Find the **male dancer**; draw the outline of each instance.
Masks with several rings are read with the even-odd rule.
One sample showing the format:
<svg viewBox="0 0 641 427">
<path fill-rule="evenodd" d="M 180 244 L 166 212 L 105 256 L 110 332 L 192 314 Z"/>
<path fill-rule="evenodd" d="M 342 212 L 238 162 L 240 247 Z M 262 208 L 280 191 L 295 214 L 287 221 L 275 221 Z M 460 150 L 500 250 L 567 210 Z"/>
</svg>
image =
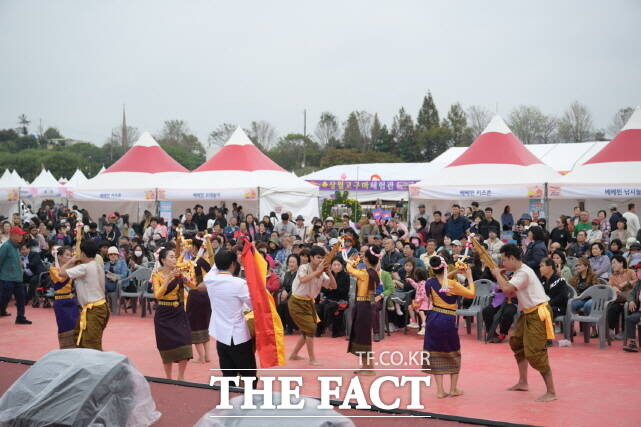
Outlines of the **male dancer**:
<svg viewBox="0 0 641 427">
<path fill-rule="evenodd" d="M 508 390 L 523 391 L 528 391 L 527 370 L 528 363 L 542 375 L 547 389 L 546 393 L 536 400 L 540 402 L 552 401 L 557 399 L 554 387 L 552 372 L 549 363 L 547 349 L 547 340 L 554 339 L 554 331 L 550 308 L 548 303 L 549 299 L 541 283 L 532 269 L 521 261 L 521 249 L 513 244 L 505 244 L 500 250 L 502 264 L 505 269 L 514 273 L 509 282 L 501 273 L 501 269 L 493 267 L 492 271 L 501 290 L 509 297 L 516 295 L 519 307 L 522 312 L 516 325 L 516 329 L 509 342 L 517 362 L 519 370 L 519 381 Z"/>
<path fill-rule="evenodd" d="M 318 246 L 310 248 L 310 262 L 300 266 L 292 285 L 292 294 L 288 301 L 288 309 L 292 319 L 298 327 L 302 334 L 295 347 L 290 357 L 291 360 L 302 360 L 298 353 L 306 343 L 310 365 L 320 365 L 315 356 L 313 342 L 316 331 L 316 324 L 319 320 L 315 310 L 315 299 L 323 286 L 328 289 L 336 289 L 337 285 L 333 274 L 327 274 L 328 264 L 324 259 L 325 255 L 324 249 Z"/>
</svg>

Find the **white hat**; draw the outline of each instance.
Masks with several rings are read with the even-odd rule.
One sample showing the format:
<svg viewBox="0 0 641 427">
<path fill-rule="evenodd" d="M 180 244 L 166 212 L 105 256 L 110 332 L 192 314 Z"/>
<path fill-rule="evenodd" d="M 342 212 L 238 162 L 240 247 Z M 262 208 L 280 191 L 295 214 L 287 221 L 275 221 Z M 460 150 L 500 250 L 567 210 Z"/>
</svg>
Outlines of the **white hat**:
<svg viewBox="0 0 641 427">
<path fill-rule="evenodd" d="M 328 216 L 325 220 L 325 222 L 332 221 L 330 222 L 335 222 L 334 218 L 330 216 Z"/>
<path fill-rule="evenodd" d="M 115 254 L 120 255 L 118 248 L 114 246 L 110 246 L 108 250 L 107 255 Z"/>
</svg>

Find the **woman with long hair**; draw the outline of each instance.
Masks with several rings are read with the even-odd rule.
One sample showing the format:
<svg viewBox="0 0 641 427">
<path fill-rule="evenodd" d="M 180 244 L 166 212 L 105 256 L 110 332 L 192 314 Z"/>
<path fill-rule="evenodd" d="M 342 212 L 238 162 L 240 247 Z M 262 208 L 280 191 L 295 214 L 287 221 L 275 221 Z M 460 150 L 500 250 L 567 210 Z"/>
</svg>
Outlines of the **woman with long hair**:
<svg viewBox="0 0 641 427">
<path fill-rule="evenodd" d="M 502 230 L 505 231 L 511 231 L 514 225 L 514 219 L 512 214 L 511 213 L 510 206 L 506 205 L 503 212 L 501 216 Z"/>
<path fill-rule="evenodd" d="M 133 248 L 130 259 L 128 263 L 128 268 L 129 266 L 130 271 L 134 271 L 141 267 L 145 267 L 149 261 L 147 257 L 145 256 L 145 252 L 143 246 L 137 243 Z"/>
<path fill-rule="evenodd" d="M 578 259 L 575 268 L 575 273 L 570 282 L 570 285 L 574 287 L 579 297 L 589 287 L 598 283 L 598 277 L 593 272 L 588 259 L 583 257 Z M 588 315 L 590 314 L 593 302 L 592 299 L 582 298 L 572 302 L 571 307 L 572 312 Z"/>
<path fill-rule="evenodd" d="M 54 260 L 54 265 L 50 269 L 50 278 L 53 284 L 54 294 L 54 300 L 53 307 L 58 329 L 58 338 L 60 349 L 75 348 L 74 332 L 80 313 L 78 306 L 78 301 L 75 294 L 74 281 L 68 277 L 64 277 L 59 274 L 60 265 L 65 265 L 72 257 L 71 247 L 63 246 L 53 248 Z"/>
<path fill-rule="evenodd" d="M 279 300 L 277 309 L 285 330 L 285 335 L 291 335 L 295 327 L 294 323 L 289 315 L 288 306 L 288 299 L 291 294 L 292 289 L 292 285 L 297 274 L 298 269 L 300 265 L 300 259 L 298 254 L 290 254 L 287 259 L 286 264 L 286 270 L 282 273 L 280 278 L 281 282 L 281 288 L 278 300 Z"/>
<path fill-rule="evenodd" d="M 10 236 L 11 223 L 8 221 L 3 221 L 2 223 L 2 227 L 0 235 L 0 245 L 4 243 L 9 240 Z"/>
<path fill-rule="evenodd" d="M 193 289 L 189 290 L 187 302 L 185 310 L 189 321 L 191 333 L 192 343 L 196 349 L 199 358 L 194 363 L 210 363 L 210 348 L 209 325 L 212 311 L 209 296 L 203 281 L 205 276 L 210 270 L 214 262 L 214 253 L 209 242 L 205 241 L 210 236 L 204 236 L 200 233 L 195 236 L 190 249 L 194 267 L 194 283 L 197 287 Z"/>
<path fill-rule="evenodd" d="M 158 258 L 160 266 L 152 276 L 152 282 L 154 295 L 157 301 L 157 307 L 154 318 L 154 323 L 157 347 L 161 356 L 164 370 L 167 378 L 172 380 L 172 363 L 178 363 L 178 380 L 183 380 L 187 362 L 193 357 L 192 348 L 192 339 L 190 325 L 184 308 L 184 288 L 194 286 L 191 278 L 186 277 L 176 266 L 177 260 L 174 250 L 163 248 L 159 251 Z"/>
<path fill-rule="evenodd" d="M 320 320 L 316 333 L 319 338 L 324 332 L 325 328 L 332 326 L 332 339 L 344 335 L 342 324 L 343 309 L 347 307 L 349 296 L 350 281 L 349 276 L 345 270 L 345 262 L 342 257 L 338 256 L 332 260 L 330 267 L 330 272 L 334 277 L 337 285 L 336 289 L 331 289 L 321 288 L 321 298 L 316 307 Z"/>
<path fill-rule="evenodd" d="M 258 232 L 258 224 L 256 220 L 253 215 L 254 214 L 247 214 L 245 217 L 245 225 L 251 241 L 256 241 L 256 236 Z"/>
<path fill-rule="evenodd" d="M 377 272 L 377 267 L 382 257 L 380 248 L 373 246 L 364 254 L 363 261 L 366 268 L 362 269 L 357 268 L 359 260 L 355 255 L 347 265 L 347 272 L 357 279 L 356 292 L 356 303 L 352 313 L 352 326 L 349 339 L 348 352 L 356 355 L 360 357 L 360 369 L 353 373 L 363 375 L 374 375 L 373 367 L 368 356 L 372 350 L 372 341 L 373 321 L 372 304 L 374 300 L 374 294 L 380 282 L 380 278 Z"/>
<path fill-rule="evenodd" d="M 429 279 L 425 284 L 426 293 L 432 301 L 432 308 L 428 313 L 426 321 L 424 343 L 423 349 L 429 353 L 429 366 L 424 360 L 423 365 L 424 372 L 433 374 L 437 385 L 437 397 L 442 398 L 464 394 L 457 386 L 461 360 L 460 343 L 456 322 L 456 314 L 458 297 L 475 298 L 475 285 L 469 267 L 460 272 L 465 274 L 470 288 L 467 288 L 455 280 L 447 279 L 447 263 L 441 256 L 435 256 L 430 259 L 429 266 L 436 276 Z M 444 391 L 443 382 L 443 375 L 450 375 L 451 382 L 449 394 Z"/>
<path fill-rule="evenodd" d="M 551 254 L 551 258 L 555 263 L 556 274 L 564 278 L 568 284 L 571 280 L 573 275 L 571 270 L 567 264 L 565 253 L 563 250 L 556 250 Z"/>
</svg>

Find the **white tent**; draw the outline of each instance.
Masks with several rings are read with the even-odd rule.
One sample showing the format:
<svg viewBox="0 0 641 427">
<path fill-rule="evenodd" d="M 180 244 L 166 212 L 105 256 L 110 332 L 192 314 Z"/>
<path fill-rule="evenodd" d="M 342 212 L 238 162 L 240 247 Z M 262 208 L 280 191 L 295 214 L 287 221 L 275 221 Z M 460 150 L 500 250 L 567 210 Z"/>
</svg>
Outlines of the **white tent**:
<svg viewBox="0 0 641 427">
<path fill-rule="evenodd" d="M 158 188 L 158 200 L 184 203 L 174 203 L 174 210 L 179 210 L 184 207 L 193 206 L 194 202 L 205 201 L 214 202 L 219 201 L 236 202 L 244 206 L 244 211 L 262 215 L 268 214 L 272 211 L 279 213 L 289 211 L 297 215 L 301 214 L 308 220 L 318 215 L 318 188 L 297 177 L 293 173 L 286 171 L 258 150 L 240 127 L 235 131 L 225 145 L 211 158 L 191 173 L 180 176 L 176 180 Z"/>
<path fill-rule="evenodd" d="M 32 183 L 21 188 L 21 198 L 57 198 L 65 196 L 66 193 L 64 188 L 55 178 L 50 172 L 43 168 L 40 174 L 36 177 Z"/>
<path fill-rule="evenodd" d="M 0 180 L 0 215 L 10 219 L 12 214 L 18 212 L 19 193 L 21 182 L 6 169 Z"/>
<path fill-rule="evenodd" d="M 17 172 L 16 170 L 13 170 L 11 173 L 14 178 L 19 182 L 21 186 L 27 186 L 30 184 L 22 178 Z"/>
<path fill-rule="evenodd" d="M 165 183 L 172 182 L 189 171 L 168 155 L 158 144 L 149 132 L 144 132 L 133 146 L 117 161 L 107 169 L 101 172 L 93 178 L 79 184 L 68 191 L 70 200 L 79 201 L 94 217 L 108 210 L 131 214 L 135 219 L 140 217 L 141 210 L 149 210 L 154 212 L 157 198 L 157 188 L 162 187 Z M 104 202 L 110 202 L 107 207 Z"/>
<path fill-rule="evenodd" d="M 608 141 L 592 141 L 594 142 L 571 143 L 537 144 L 524 144 L 525 148 L 547 165 L 559 173 L 564 174 L 569 172 L 577 166 L 581 164 L 591 157 L 608 144 Z M 449 164 L 466 151 L 467 147 L 451 147 L 432 161 L 431 165 L 445 166 Z"/>
<path fill-rule="evenodd" d="M 321 197 L 329 197 L 336 191 L 349 191 L 350 197 L 361 202 L 379 200 L 377 199 L 398 201 L 408 199 L 408 186 L 421 180 L 434 166 L 429 163 L 371 163 L 361 164 L 337 165 L 308 174 L 301 178 L 319 187 Z"/>
<path fill-rule="evenodd" d="M 527 150 L 499 116 L 494 116 L 482 134 L 457 158 L 447 166 L 434 169 L 419 183 L 410 185 L 410 195 L 412 206 L 424 201 L 444 201 L 440 203 L 433 203 L 432 208 L 445 209 L 452 201 L 477 201 L 502 210 L 508 198 L 514 212 L 530 212 L 529 200 L 542 200 L 545 195 L 545 183 L 558 180 L 560 175 Z"/>
<path fill-rule="evenodd" d="M 88 179 L 85 175 L 80 169 L 76 169 L 76 170 L 70 179 L 66 181 L 65 187 L 69 189 L 70 188 L 74 188 L 83 183 L 87 182 L 89 180 Z"/>
<path fill-rule="evenodd" d="M 594 211 L 605 208 L 603 201 L 618 204 L 622 207 L 632 200 L 641 200 L 641 108 L 637 107 L 625 125 L 612 141 L 568 174 L 550 184 L 550 197 L 554 199 L 572 199 L 577 201 L 590 200 L 587 204 Z"/>
</svg>

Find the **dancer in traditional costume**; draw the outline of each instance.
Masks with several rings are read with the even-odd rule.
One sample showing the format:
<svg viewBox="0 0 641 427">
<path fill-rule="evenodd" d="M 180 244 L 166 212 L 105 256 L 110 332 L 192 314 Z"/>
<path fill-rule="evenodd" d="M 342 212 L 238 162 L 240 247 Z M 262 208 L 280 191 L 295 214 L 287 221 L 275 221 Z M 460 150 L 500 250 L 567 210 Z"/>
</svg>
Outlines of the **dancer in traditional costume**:
<svg viewBox="0 0 641 427">
<path fill-rule="evenodd" d="M 68 277 L 62 277 L 60 274 L 60 265 L 65 265 L 72 258 L 71 249 L 65 246 L 60 247 L 54 247 L 52 251 L 54 255 L 55 263 L 50 269 L 50 278 L 53 284 L 54 292 L 54 300 L 53 307 L 58 329 L 58 338 L 60 349 L 76 348 L 76 344 L 74 338 L 74 333 L 80 314 L 78 306 L 78 301 L 75 294 L 74 284 L 72 279 Z"/>
<path fill-rule="evenodd" d="M 80 252 L 69 259 L 59 270 L 59 277 L 73 279 L 78 301 L 82 308 L 79 320 L 74 332 L 74 337 L 77 347 L 102 350 L 102 336 L 108 322 L 110 315 L 105 295 L 105 275 L 103 267 L 96 260 L 98 245 L 92 240 L 85 240 L 80 246 Z M 74 265 L 79 261 L 80 265 Z"/>
<path fill-rule="evenodd" d="M 460 343 L 456 323 L 457 297 L 474 298 L 475 294 L 475 288 L 470 269 L 466 268 L 462 271 L 465 275 L 469 284 L 469 288 L 465 287 L 457 281 L 447 278 L 447 262 L 440 256 L 434 256 L 429 259 L 429 266 L 436 276 L 426 281 L 425 286 L 426 293 L 432 301 L 432 308 L 427 314 L 424 342 L 424 350 L 429 352 L 429 366 L 425 360 L 423 364 L 424 371 L 433 374 L 437 385 L 437 398 L 444 398 L 448 396 L 457 396 L 464 393 L 457 387 L 461 361 Z M 451 382 L 449 394 L 444 391 L 443 382 L 443 375 L 450 375 Z"/>
<path fill-rule="evenodd" d="M 352 325 L 350 333 L 348 348 L 348 352 L 357 355 L 360 359 L 361 370 L 356 371 L 353 373 L 364 375 L 374 375 L 369 355 L 372 350 L 372 335 L 373 323 L 372 305 L 374 302 L 374 294 L 380 282 L 380 277 L 376 270 L 382 256 L 378 247 L 372 246 L 364 253 L 363 259 L 366 269 L 357 269 L 359 259 L 352 259 L 347 265 L 347 270 L 349 274 L 357 279 L 356 296 L 356 303 L 352 313 Z"/>
<path fill-rule="evenodd" d="M 521 314 L 516 324 L 516 329 L 509 341 L 519 369 L 519 381 L 509 390 L 522 391 L 528 390 L 527 371 L 528 363 L 542 375 L 547 389 L 546 393 L 536 400 L 542 402 L 557 400 L 547 350 L 547 341 L 554 339 L 554 328 L 552 318 L 552 312 L 543 286 L 532 269 L 521 261 L 521 249 L 513 244 L 505 244 L 500 250 L 502 264 L 504 268 L 514 273 L 509 281 L 503 276 L 500 268 L 493 268 L 492 272 L 495 277 L 500 288 L 508 296 L 516 296 Z"/>
<path fill-rule="evenodd" d="M 178 363 L 178 380 L 183 380 L 186 367 L 188 360 L 192 358 L 192 339 L 190 326 L 184 307 L 184 286 L 194 288 L 193 279 L 187 272 L 179 270 L 176 266 L 177 259 L 174 251 L 166 248 L 159 250 L 158 259 L 160 266 L 152 276 L 152 282 L 154 295 L 157 301 L 157 307 L 154 319 L 155 332 L 157 347 L 160 353 L 167 379 L 172 379 L 172 363 Z"/>
<path fill-rule="evenodd" d="M 187 316 L 189 320 L 191 331 L 192 343 L 195 347 L 198 354 L 198 359 L 194 363 L 210 363 L 209 326 L 212 311 L 209 297 L 207 293 L 207 289 L 203 282 L 203 278 L 210 270 L 213 263 L 213 250 L 208 240 L 209 236 L 200 237 L 196 236 L 192 241 L 191 253 L 195 261 L 195 283 L 197 287 L 189 291 L 186 307 Z"/>
<path fill-rule="evenodd" d="M 315 308 L 315 300 L 323 286 L 328 289 L 336 289 L 337 285 L 332 274 L 326 274 L 329 267 L 329 260 L 325 259 L 325 250 L 318 246 L 310 248 L 310 262 L 300 266 L 296 277 L 292 285 L 292 294 L 288 301 L 288 308 L 290 316 L 302 334 L 290 356 L 291 361 L 304 359 L 297 354 L 306 343 L 310 363 L 312 365 L 320 365 L 315 356 L 313 341 L 316 331 L 316 325 L 319 321 Z"/>
</svg>

